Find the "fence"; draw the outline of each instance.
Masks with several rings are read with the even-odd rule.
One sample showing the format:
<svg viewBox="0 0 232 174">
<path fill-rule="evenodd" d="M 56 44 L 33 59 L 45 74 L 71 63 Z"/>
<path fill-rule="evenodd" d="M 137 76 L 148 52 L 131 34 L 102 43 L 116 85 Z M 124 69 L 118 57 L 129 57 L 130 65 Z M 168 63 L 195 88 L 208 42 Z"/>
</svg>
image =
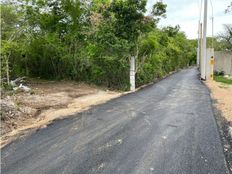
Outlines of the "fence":
<svg viewBox="0 0 232 174">
<path fill-rule="evenodd" d="M 215 54 L 215 68 L 214 66 L 215 71 L 221 72 L 222 71 L 227 75 L 232 75 L 232 51 L 216 51 Z"/>
</svg>

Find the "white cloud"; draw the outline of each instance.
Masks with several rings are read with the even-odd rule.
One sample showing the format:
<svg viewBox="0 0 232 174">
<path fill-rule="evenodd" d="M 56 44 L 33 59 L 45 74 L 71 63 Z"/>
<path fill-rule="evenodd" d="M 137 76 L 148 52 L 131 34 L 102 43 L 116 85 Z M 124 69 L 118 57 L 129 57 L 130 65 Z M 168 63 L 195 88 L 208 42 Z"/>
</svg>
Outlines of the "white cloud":
<svg viewBox="0 0 232 174">
<path fill-rule="evenodd" d="M 200 0 L 196 1 L 197 0 L 164 0 L 162 1 L 168 5 L 167 10 L 167 17 L 166 19 L 162 19 L 159 25 L 162 26 L 170 25 L 174 26 L 176 25 L 180 25 L 181 29 L 181 30 L 185 32 L 188 38 L 197 38 L 198 23 L 199 17 L 199 9 L 200 3 L 199 5 Z M 214 12 L 214 32 L 215 34 L 219 33 L 223 31 L 223 24 L 227 24 L 232 23 L 232 14 L 226 14 L 224 13 L 225 9 L 230 3 L 231 0 L 212 0 Z M 209 1 L 208 12 L 208 24 L 207 35 L 210 36 L 212 35 L 212 24 L 211 20 L 212 14 L 212 10 L 210 2 L 210 0 L 207 1 Z M 156 1 L 157 0 L 148 0 L 148 3 L 147 8 L 149 12 L 152 6 Z"/>
</svg>

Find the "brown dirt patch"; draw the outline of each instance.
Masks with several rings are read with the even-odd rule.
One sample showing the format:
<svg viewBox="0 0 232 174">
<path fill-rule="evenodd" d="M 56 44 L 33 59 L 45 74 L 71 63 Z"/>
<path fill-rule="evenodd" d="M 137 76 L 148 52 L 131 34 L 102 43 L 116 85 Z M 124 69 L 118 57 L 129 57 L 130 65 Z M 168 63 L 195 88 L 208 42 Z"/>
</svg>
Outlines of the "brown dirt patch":
<svg viewBox="0 0 232 174">
<path fill-rule="evenodd" d="M 216 107 L 221 111 L 223 116 L 227 121 L 232 122 L 232 85 L 228 85 L 213 81 L 207 81 L 206 83 L 209 88 L 210 88 L 213 99 L 217 100 Z"/>
<path fill-rule="evenodd" d="M 21 92 L 17 93 L 13 92 L 3 92 L 1 99 L 1 139 L 0 146 L 2 147 L 13 140 L 27 132 L 27 130 L 37 128 L 43 128 L 54 120 L 58 118 L 63 118 L 65 117 L 87 109 L 93 105 L 101 104 L 113 98 L 117 97 L 121 95 L 121 93 L 99 88 L 95 86 L 88 85 L 83 83 L 78 83 L 70 81 L 52 81 L 36 80 L 32 79 L 27 82 L 27 84 L 33 91 L 29 93 Z"/>
</svg>

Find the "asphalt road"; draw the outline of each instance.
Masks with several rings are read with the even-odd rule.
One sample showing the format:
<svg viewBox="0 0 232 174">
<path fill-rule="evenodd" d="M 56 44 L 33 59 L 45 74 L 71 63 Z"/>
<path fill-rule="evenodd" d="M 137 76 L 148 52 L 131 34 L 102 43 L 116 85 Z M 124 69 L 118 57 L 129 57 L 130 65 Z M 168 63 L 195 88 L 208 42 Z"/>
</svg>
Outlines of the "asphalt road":
<svg viewBox="0 0 232 174">
<path fill-rule="evenodd" d="M 94 107 L 88 111 L 75 115 L 63 120 L 56 121 L 46 128 L 38 131 L 29 136 L 20 139 L 14 142 L 2 149 L 2 173 L 7 174 L 90 174 L 94 173 L 109 174 L 224 174 L 228 172 L 215 120 L 213 114 L 209 92 L 207 88 L 197 79 L 197 70 L 193 68 L 175 74 L 157 83 L 139 91 L 113 100 L 105 104 Z"/>
</svg>

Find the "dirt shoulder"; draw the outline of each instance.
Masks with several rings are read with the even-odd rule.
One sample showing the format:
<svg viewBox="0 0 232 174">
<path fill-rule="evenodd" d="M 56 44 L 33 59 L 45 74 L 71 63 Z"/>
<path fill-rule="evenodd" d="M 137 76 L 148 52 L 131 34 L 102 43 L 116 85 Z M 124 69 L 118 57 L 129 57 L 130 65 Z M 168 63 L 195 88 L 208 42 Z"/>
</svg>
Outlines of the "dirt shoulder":
<svg viewBox="0 0 232 174">
<path fill-rule="evenodd" d="M 53 81 L 33 80 L 29 80 L 28 85 L 32 90 L 29 92 L 2 92 L 1 103 L 1 141 L 0 143 L 2 147 L 15 139 L 20 136 L 26 134 L 28 130 L 33 129 L 44 128 L 54 120 L 59 118 L 63 118 L 85 110 L 94 105 L 100 104 L 114 98 L 119 97 L 122 93 L 113 91 L 109 91 L 106 89 L 101 89 L 98 87 L 89 85 L 82 83 L 77 83 L 70 81 Z"/>
<path fill-rule="evenodd" d="M 211 96 L 213 100 L 214 110 L 214 111 L 219 129 L 219 130 L 224 148 L 224 152 L 231 174 L 232 172 L 232 85 L 224 84 L 219 82 L 211 81 L 207 81 L 206 84 L 209 88 L 211 92 Z"/>
<path fill-rule="evenodd" d="M 217 103 L 215 103 L 216 107 L 221 111 L 223 116 L 227 121 L 232 122 L 232 85 L 229 85 L 218 82 L 213 81 L 209 81 L 205 84 L 211 89 L 212 96 L 216 101 L 217 99 Z"/>
</svg>

